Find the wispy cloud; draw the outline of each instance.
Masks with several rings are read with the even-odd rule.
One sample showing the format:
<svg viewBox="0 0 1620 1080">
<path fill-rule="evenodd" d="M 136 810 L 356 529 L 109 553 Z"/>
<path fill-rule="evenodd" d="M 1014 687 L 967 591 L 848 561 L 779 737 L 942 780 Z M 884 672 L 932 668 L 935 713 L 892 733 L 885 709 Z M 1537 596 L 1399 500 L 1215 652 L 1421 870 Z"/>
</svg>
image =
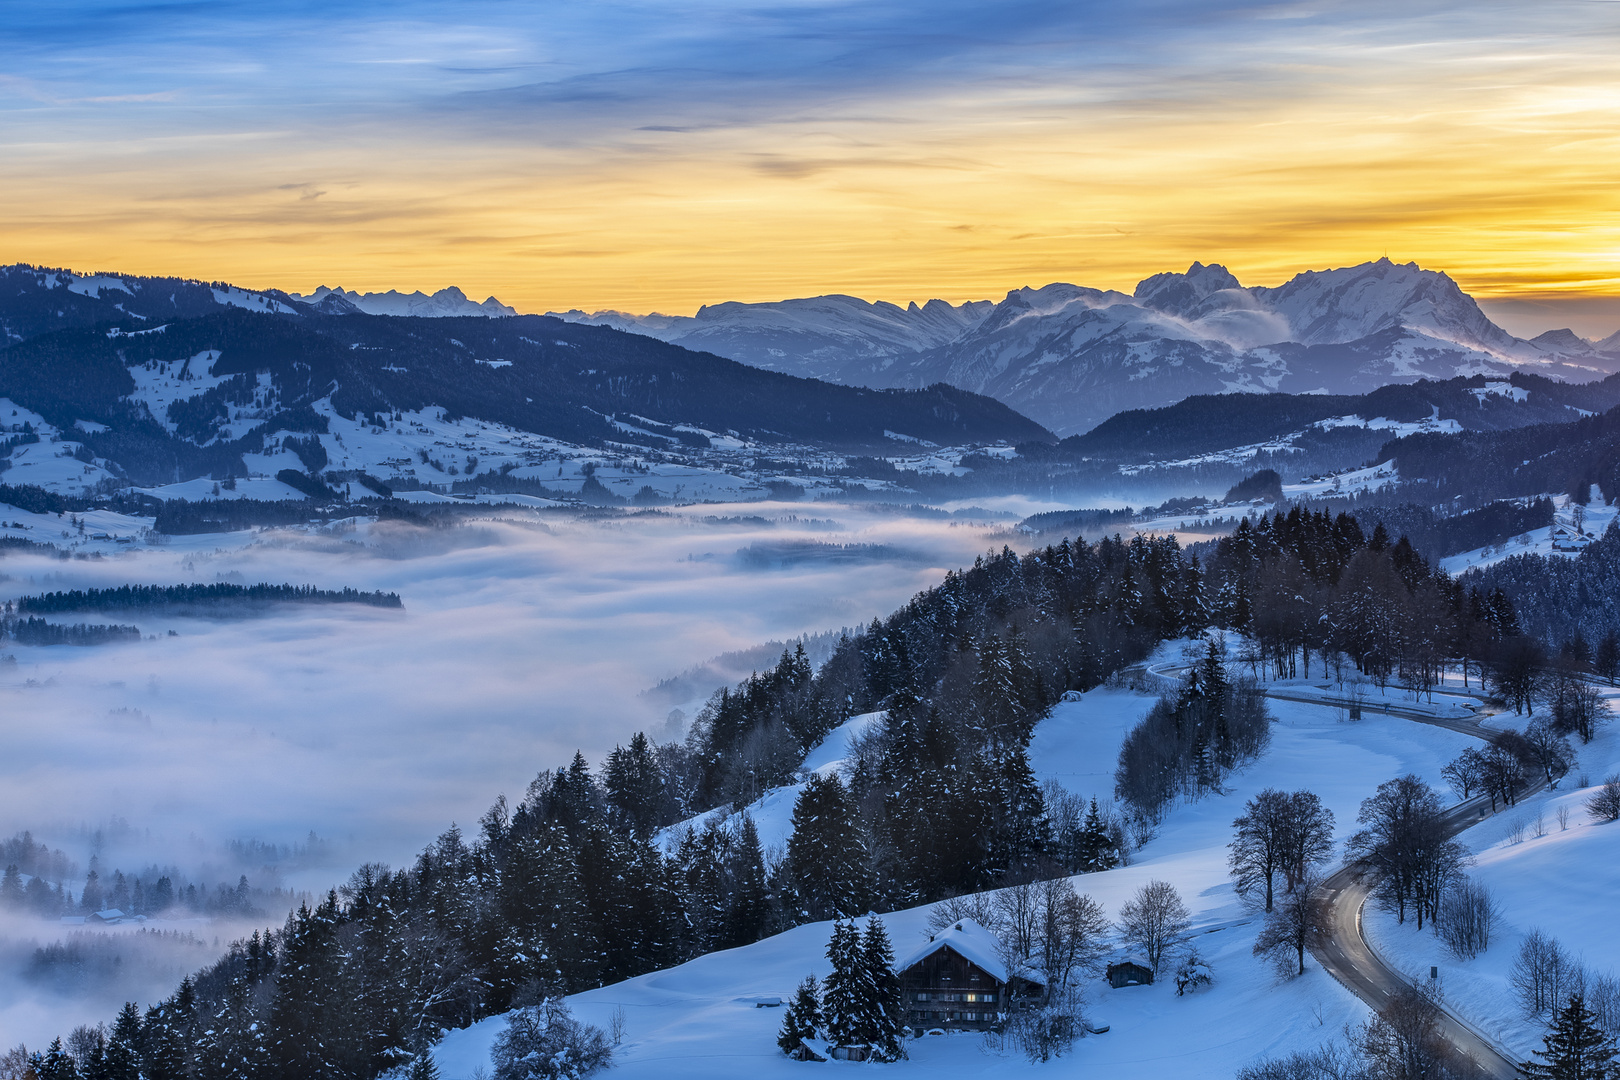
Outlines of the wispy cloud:
<svg viewBox="0 0 1620 1080">
<path fill-rule="evenodd" d="M 387 288 L 431 276 L 540 310 L 560 306 L 679 307 L 835 289 L 895 299 L 1000 295 L 1008 286 L 1061 279 L 1127 289 L 1138 276 L 1200 258 L 1227 261 L 1247 280 L 1277 280 L 1303 267 L 1399 253 L 1451 271 L 1467 286 L 1488 291 L 1604 290 L 1620 270 L 1620 226 L 1608 195 L 1620 152 L 1613 128 L 1620 4 L 1298 3 L 771 2 L 405 3 L 246 5 L 75 3 L 31 6 L 0 30 L 8 58 L 4 227 L 20 255 L 301 286 L 341 271 L 352 286 Z M 292 219 L 285 205 L 241 193 L 248 178 L 348 177 Z M 167 220 L 142 219 L 132 208 L 165 188 L 189 193 Z"/>
</svg>

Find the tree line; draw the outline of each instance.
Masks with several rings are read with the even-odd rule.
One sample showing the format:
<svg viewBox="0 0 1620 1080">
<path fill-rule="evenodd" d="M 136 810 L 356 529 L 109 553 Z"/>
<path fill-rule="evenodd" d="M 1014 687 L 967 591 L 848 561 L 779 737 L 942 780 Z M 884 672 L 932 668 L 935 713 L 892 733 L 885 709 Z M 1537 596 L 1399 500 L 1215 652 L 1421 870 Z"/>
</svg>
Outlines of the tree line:
<svg viewBox="0 0 1620 1080">
<path fill-rule="evenodd" d="M 16 601 L 15 610 L 20 614 L 51 614 L 74 611 L 104 611 L 149 610 L 183 606 L 189 607 L 228 604 L 270 604 L 274 603 L 325 604 L 345 603 L 397 609 L 404 607 L 397 593 L 353 589 L 327 590 L 308 585 L 258 583 L 249 585 L 216 582 L 183 584 L 167 586 L 127 585 L 110 588 L 75 589 L 21 597 Z"/>
</svg>

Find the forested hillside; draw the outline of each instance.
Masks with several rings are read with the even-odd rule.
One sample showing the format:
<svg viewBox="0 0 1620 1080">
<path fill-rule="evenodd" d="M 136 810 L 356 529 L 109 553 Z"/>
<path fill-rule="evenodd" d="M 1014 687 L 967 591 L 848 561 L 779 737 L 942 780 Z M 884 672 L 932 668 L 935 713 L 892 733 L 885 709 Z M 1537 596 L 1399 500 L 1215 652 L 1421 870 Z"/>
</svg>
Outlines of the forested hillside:
<svg viewBox="0 0 1620 1080">
<path fill-rule="evenodd" d="M 576 990 L 648 971 L 813 919 L 902 906 L 1011 881 L 1102 868 L 1129 850 L 1126 822 L 1083 819 L 1069 793 L 1037 787 L 1026 754 L 1033 728 L 1063 691 L 1090 688 L 1167 640 L 1222 626 L 1253 636 L 1252 671 L 1295 672 L 1316 652 L 1384 679 L 1427 685 L 1443 661 L 1486 666 L 1515 640 L 1515 615 L 1504 597 L 1465 589 L 1379 529 L 1367 537 L 1353 517 L 1295 512 L 1244 524 L 1200 566 L 1171 538 L 1064 542 L 1021 556 L 1003 548 L 919 595 L 899 611 L 842 640 L 819 671 L 799 652 L 785 654 L 776 668 L 716 693 L 684 744 L 656 745 L 639 734 L 593 772 L 584 758 L 540 774 L 514 805 L 500 798 L 469 837 L 452 827 L 405 869 L 364 866 L 342 890 L 296 913 L 283 928 L 247 939 L 145 1016 L 121 1015 L 106 1054 L 140 1051 L 149 1080 L 204 1074 L 372 1076 L 418 1051 L 444 1028 L 462 1026 L 553 988 Z M 1118 793 L 1149 823 L 1174 794 L 1197 795 L 1210 776 L 1264 746 L 1264 711 L 1218 674 L 1195 680 L 1154 712 L 1175 737 L 1138 733 L 1136 754 L 1122 755 Z M 793 781 L 806 750 L 851 716 L 883 709 L 844 773 L 811 779 L 801 791 L 786 852 L 768 855 L 750 821 L 686 832 L 662 851 L 652 838 L 659 829 L 716 805 L 742 806 L 766 788 Z"/>
<path fill-rule="evenodd" d="M 308 407 L 326 397 L 343 417 L 371 417 L 438 406 L 454 417 L 473 417 L 594 447 L 635 434 L 653 447 L 710 446 L 698 428 L 774 443 L 845 447 L 893 446 L 889 433 L 937 443 L 1047 440 L 1047 432 L 997 401 L 943 385 L 917 390 L 865 390 L 774 373 L 618 331 L 542 317 L 425 319 L 372 316 L 271 315 L 229 310 L 125 333 L 101 327 L 45 333 L 0 350 L 0 393 L 69 431 L 81 420 L 105 429 L 74 433 L 95 456 L 115 462 L 138 483 L 166 482 L 201 475 L 222 479 L 246 474 L 240 455 L 262 451 L 266 433 L 326 433 L 327 422 Z M 211 381 L 154 413 L 138 396 L 132 368 L 177 363 L 180 382 Z M 634 431 L 612 419 L 627 413 Z"/>
</svg>

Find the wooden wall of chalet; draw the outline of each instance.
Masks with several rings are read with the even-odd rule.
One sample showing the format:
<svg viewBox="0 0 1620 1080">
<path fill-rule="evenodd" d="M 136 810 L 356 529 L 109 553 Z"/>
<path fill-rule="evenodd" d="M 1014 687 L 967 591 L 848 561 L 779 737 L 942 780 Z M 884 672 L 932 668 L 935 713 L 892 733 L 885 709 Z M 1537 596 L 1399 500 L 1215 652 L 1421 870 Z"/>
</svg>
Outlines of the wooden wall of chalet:
<svg viewBox="0 0 1620 1080">
<path fill-rule="evenodd" d="M 934 1028 L 991 1029 L 1007 1007 L 1007 986 L 946 945 L 902 972 L 900 976 L 907 1023 L 914 1031 Z"/>
</svg>

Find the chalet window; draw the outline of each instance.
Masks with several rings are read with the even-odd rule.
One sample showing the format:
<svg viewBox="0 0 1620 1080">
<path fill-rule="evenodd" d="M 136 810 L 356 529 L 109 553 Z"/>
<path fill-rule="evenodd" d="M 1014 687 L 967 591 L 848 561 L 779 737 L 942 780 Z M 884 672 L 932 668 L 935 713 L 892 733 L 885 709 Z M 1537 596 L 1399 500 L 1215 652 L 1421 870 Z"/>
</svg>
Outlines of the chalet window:
<svg viewBox="0 0 1620 1080">
<path fill-rule="evenodd" d="M 916 1001 L 927 1001 L 930 999 L 930 995 L 924 991 L 916 995 Z"/>
</svg>

